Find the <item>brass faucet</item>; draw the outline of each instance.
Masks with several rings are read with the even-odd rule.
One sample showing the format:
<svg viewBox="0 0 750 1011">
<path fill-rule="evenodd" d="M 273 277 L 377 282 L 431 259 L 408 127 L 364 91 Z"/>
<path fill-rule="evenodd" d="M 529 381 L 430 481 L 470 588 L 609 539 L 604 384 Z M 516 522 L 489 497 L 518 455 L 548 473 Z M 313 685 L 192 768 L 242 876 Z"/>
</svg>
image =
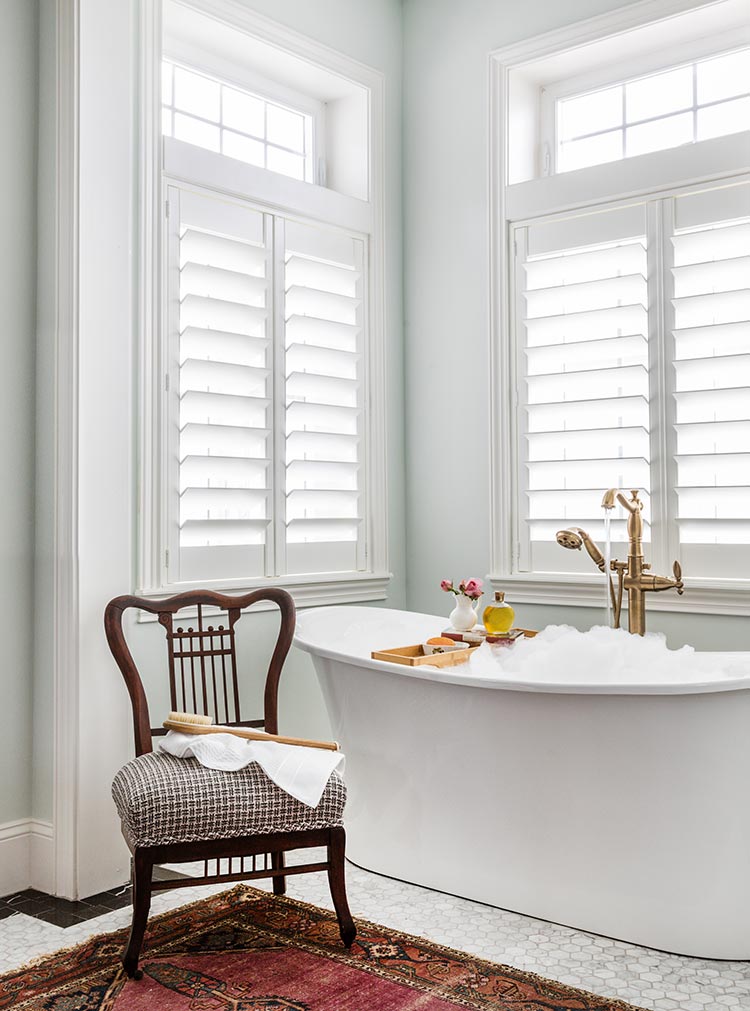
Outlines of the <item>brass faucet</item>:
<svg viewBox="0 0 750 1011">
<path fill-rule="evenodd" d="M 674 589 L 681 595 L 684 591 L 680 562 L 675 561 L 673 567 L 674 579 L 650 574 L 650 564 L 644 561 L 642 539 L 643 529 L 642 514 L 643 504 L 638 497 L 638 488 L 631 491 L 632 498 L 628 499 L 620 490 L 612 488 L 605 491 L 601 506 L 608 510 L 614 508 L 616 499 L 629 512 L 627 527 L 629 546 L 627 563 L 613 559 L 610 563 L 611 572 L 617 572 L 618 584 L 616 593 L 611 573 L 607 574 L 614 613 L 614 627 L 619 629 L 624 588 L 628 590 L 628 608 L 629 632 L 644 635 L 646 622 L 645 593 Z M 577 527 L 559 531 L 555 537 L 561 546 L 571 549 L 585 547 L 590 557 L 603 573 L 606 569 L 606 561 L 601 551 L 585 531 Z"/>
</svg>

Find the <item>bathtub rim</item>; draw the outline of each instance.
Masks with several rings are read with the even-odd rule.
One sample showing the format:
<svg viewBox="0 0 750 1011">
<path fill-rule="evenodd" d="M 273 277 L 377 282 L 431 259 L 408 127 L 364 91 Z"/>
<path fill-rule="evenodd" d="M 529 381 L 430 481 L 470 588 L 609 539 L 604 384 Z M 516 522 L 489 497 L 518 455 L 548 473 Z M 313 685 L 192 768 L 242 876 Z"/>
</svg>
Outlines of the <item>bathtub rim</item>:
<svg viewBox="0 0 750 1011">
<path fill-rule="evenodd" d="M 447 623 L 445 617 L 391 608 L 359 606 L 335 605 L 305 609 L 298 612 L 293 644 L 301 650 L 315 656 L 377 671 L 422 680 L 480 688 L 536 693 L 604 695 L 693 695 L 746 690 L 750 690 L 750 651 L 715 651 L 715 657 L 731 660 L 744 659 L 748 669 L 747 673 L 739 677 L 688 682 L 656 682 L 650 683 L 521 681 L 503 678 L 484 678 L 461 673 L 461 665 L 448 668 L 438 668 L 427 665 L 414 667 L 372 659 L 369 655 L 346 653 L 323 646 L 313 638 L 311 628 L 305 629 L 305 625 L 311 626 L 336 612 L 349 621 L 367 615 L 382 617 L 389 613 L 434 624 L 429 634 L 439 634 Z"/>
</svg>

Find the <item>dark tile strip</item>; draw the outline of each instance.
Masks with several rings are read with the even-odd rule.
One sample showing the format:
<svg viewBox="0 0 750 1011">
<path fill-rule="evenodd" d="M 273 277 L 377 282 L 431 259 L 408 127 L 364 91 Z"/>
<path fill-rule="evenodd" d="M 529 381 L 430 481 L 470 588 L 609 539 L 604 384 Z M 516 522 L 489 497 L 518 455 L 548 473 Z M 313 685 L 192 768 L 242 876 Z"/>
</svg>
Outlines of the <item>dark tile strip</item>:
<svg viewBox="0 0 750 1011">
<path fill-rule="evenodd" d="M 0 920 L 17 913 L 22 913 L 60 927 L 68 927 L 118 909 L 130 906 L 132 901 L 130 883 L 92 895 L 78 901 L 72 901 L 55 897 L 31 888 L 0 898 Z M 159 867 L 154 869 L 154 879 L 165 880 L 188 877 L 182 873 Z"/>
<path fill-rule="evenodd" d="M 61 927 L 68 927 L 118 909 L 131 905 L 131 887 L 127 885 L 90 896 L 78 901 L 72 901 L 45 894 L 34 889 L 29 889 L 0 898 L 0 920 L 16 913 L 21 913 Z"/>
</svg>

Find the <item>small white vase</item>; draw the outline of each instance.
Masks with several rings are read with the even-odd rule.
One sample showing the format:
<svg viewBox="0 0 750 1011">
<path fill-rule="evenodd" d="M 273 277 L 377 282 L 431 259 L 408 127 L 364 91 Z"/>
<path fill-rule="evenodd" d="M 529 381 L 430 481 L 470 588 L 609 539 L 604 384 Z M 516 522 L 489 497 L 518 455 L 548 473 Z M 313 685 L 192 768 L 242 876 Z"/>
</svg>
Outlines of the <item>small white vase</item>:
<svg viewBox="0 0 750 1011">
<path fill-rule="evenodd" d="M 462 594 L 456 596 L 456 606 L 449 616 L 453 628 L 457 631 L 463 632 L 471 630 L 477 622 L 477 614 L 470 598 Z"/>
</svg>

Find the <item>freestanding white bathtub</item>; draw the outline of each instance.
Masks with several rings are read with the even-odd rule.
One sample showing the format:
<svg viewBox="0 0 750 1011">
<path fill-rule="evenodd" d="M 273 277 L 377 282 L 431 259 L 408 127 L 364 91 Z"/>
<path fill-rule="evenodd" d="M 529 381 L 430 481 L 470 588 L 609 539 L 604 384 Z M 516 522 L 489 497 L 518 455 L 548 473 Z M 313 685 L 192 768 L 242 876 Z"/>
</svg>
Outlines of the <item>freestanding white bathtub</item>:
<svg viewBox="0 0 750 1011">
<path fill-rule="evenodd" d="M 683 684 L 611 684 L 605 671 L 587 684 L 544 682 L 527 683 L 467 676 L 464 668 L 413 668 L 371 660 L 371 650 L 420 642 L 445 628 L 446 618 L 378 608 L 332 607 L 301 612 L 294 644 L 312 655 L 335 734 L 346 752 L 348 857 L 358 865 L 390 876 L 595 933 L 682 954 L 724 959 L 750 959 L 750 654 L 730 654 L 742 663 L 741 675 Z"/>
</svg>

